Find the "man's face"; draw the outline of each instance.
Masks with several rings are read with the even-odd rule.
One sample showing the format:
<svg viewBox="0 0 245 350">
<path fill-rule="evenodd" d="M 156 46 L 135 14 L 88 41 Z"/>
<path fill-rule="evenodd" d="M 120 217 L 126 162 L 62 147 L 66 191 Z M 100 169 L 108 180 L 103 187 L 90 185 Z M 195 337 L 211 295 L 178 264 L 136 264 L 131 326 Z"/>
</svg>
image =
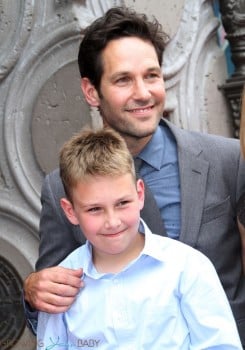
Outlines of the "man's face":
<svg viewBox="0 0 245 350">
<path fill-rule="evenodd" d="M 140 149 L 134 149 L 136 144 L 141 148 L 148 142 L 155 130 L 163 113 L 165 98 L 165 91 L 163 77 L 162 73 L 155 50 L 151 43 L 142 40 L 136 37 L 131 37 L 127 38 L 122 38 L 110 41 L 104 50 L 102 54 L 103 73 L 100 86 L 100 94 L 97 93 L 97 105 L 100 109 L 104 124 L 111 127 L 119 132 L 125 139 L 131 151 L 136 154 Z"/>
</svg>

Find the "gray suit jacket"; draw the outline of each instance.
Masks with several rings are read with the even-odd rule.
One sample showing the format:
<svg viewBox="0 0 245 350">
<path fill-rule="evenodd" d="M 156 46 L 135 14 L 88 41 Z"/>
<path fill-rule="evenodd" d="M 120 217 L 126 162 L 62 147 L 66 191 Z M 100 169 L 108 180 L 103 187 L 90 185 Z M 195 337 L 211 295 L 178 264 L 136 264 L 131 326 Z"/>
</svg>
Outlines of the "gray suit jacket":
<svg viewBox="0 0 245 350">
<path fill-rule="evenodd" d="M 245 188 L 245 161 L 240 160 L 240 150 L 238 140 L 183 130 L 165 121 L 161 122 L 167 124 L 172 131 L 176 139 L 178 151 L 181 193 L 181 225 L 180 240 L 204 253 L 213 262 L 226 292 L 236 319 L 243 346 L 245 346 L 245 277 L 242 272 L 240 238 L 236 221 L 236 203 Z M 36 266 L 37 270 L 58 264 L 61 260 L 82 243 L 84 239 L 79 228 L 70 224 L 61 209 L 58 201 L 65 194 L 59 176 L 58 169 L 45 178 L 41 194 L 42 210 L 40 224 L 40 256 Z M 153 232 L 159 230 L 154 228 L 155 216 L 146 199 L 144 211 L 150 213 L 148 219 L 143 214 L 141 215 Z M 149 223 L 149 217 L 154 219 Z"/>
</svg>

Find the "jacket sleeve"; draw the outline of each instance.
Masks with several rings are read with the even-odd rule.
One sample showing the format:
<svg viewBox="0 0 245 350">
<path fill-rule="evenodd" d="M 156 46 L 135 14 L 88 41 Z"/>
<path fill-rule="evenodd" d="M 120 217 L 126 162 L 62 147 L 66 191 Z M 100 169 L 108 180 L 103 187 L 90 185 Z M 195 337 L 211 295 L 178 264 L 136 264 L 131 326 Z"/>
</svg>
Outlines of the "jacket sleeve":
<svg viewBox="0 0 245 350">
<path fill-rule="evenodd" d="M 236 196 L 237 202 L 241 196 L 245 193 L 245 159 L 244 159 L 240 156 L 238 169 L 237 182 L 237 189 Z"/>
<path fill-rule="evenodd" d="M 40 238 L 39 257 L 36 263 L 36 270 L 40 270 L 44 268 L 57 265 L 72 251 L 85 242 L 85 239 L 79 227 L 71 224 L 66 217 L 60 205 L 60 198 L 64 197 L 65 195 L 62 183 L 59 175 L 59 171 L 55 169 L 55 171 L 46 176 L 42 187 L 41 198 L 42 208 L 41 213 L 39 234 Z M 32 309 L 29 304 L 25 301 L 23 296 L 23 305 L 27 324 L 34 335 L 36 335 L 37 319 L 37 310 Z"/>
<path fill-rule="evenodd" d="M 85 239 L 79 227 L 71 224 L 66 217 L 60 205 L 60 199 L 65 196 L 64 189 L 60 178 L 58 169 L 46 176 L 42 187 L 41 198 L 42 207 L 40 219 L 39 236 L 40 236 L 39 255 L 36 265 L 36 270 L 40 270 L 44 268 L 57 265 L 72 251 L 85 242 Z"/>
</svg>

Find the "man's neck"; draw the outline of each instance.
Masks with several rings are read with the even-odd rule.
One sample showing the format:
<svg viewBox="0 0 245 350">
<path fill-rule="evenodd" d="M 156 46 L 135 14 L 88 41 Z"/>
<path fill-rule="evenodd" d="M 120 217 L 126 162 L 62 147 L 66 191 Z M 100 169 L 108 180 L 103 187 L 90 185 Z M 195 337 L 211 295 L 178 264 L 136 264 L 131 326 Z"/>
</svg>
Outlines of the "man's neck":
<svg viewBox="0 0 245 350">
<path fill-rule="evenodd" d="M 135 138 L 124 136 L 126 135 L 122 135 L 124 138 L 128 148 L 132 156 L 136 156 L 141 152 L 151 139 L 152 135 L 148 136 L 149 137 L 137 138 L 135 136 Z"/>
</svg>

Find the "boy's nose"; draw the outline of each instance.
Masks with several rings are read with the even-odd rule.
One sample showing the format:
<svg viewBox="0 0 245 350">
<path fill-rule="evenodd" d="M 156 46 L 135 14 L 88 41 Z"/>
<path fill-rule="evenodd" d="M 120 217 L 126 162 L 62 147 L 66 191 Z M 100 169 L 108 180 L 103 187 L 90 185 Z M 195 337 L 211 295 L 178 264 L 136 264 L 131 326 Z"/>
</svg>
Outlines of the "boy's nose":
<svg viewBox="0 0 245 350">
<path fill-rule="evenodd" d="M 111 228 L 115 228 L 119 226 L 120 226 L 121 222 L 120 218 L 118 216 L 115 212 L 110 212 L 112 213 L 108 213 L 106 217 L 105 226 L 107 229 Z"/>
</svg>

